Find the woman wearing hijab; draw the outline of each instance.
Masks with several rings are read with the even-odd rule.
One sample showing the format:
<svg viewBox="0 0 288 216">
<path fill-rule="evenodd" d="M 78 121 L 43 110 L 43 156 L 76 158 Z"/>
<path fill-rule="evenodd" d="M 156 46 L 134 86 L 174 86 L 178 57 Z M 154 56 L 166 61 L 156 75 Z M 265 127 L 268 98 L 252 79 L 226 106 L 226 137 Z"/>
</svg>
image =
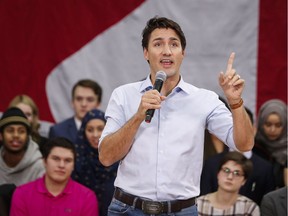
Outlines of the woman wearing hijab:
<svg viewBox="0 0 288 216">
<path fill-rule="evenodd" d="M 116 175 L 118 164 L 115 164 L 109 167 L 105 167 L 100 163 L 98 155 L 98 143 L 106 122 L 103 112 L 97 109 L 93 109 L 86 114 L 82 122 L 82 124 L 77 136 L 76 147 L 77 154 L 75 170 L 72 176 L 75 180 L 89 188 L 93 190 L 96 194 L 98 201 L 100 212 L 100 216 L 106 216 L 108 207 L 112 199 L 114 191 L 114 182 Z"/>
<path fill-rule="evenodd" d="M 255 145 L 253 151 L 260 156 L 272 162 L 274 168 L 273 169 L 275 179 L 276 187 L 278 188 L 284 186 L 284 169 L 287 168 L 287 105 L 282 101 L 277 99 L 273 99 L 264 103 L 261 107 L 259 111 L 258 118 L 257 131 L 255 139 Z"/>
</svg>

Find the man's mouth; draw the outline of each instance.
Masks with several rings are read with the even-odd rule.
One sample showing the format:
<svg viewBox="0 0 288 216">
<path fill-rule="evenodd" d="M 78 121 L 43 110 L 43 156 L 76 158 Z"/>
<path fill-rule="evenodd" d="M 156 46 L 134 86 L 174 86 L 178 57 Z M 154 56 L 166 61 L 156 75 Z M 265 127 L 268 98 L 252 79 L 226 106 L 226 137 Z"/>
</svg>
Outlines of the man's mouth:
<svg viewBox="0 0 288 216">
<path fill-rule="evenodd" d="M 172 60 L 168 59 L 164 59 L 160 60 L 160 63 L 166 65 L 170 65 L 174 62 Z"/>
<path fill-rule="evenodd" d="M 11 143 L 13 147 L 17 147 L 21 145 L 21 142 L 17 141 L 12 141 Z"/>
</svg>

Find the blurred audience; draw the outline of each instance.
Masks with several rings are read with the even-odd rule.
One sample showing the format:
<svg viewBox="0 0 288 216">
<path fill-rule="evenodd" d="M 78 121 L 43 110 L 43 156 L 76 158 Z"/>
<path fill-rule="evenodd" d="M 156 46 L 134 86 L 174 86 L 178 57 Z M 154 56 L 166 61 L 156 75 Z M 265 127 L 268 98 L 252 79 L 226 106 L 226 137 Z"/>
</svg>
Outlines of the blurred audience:
<svg viewBox="0 0 288 216">
<path fill-rule="evenodd" d="M 102 89 L 100 85 L 96 82 L 92 80 L 88 79 L 83 79 L 85 80 L 80 80 L 73 86 L 72 91 L 72 106 L 74 110 L 75 114 L 74 116 L 54 125 L 50 129 L 49 134 L 49 138 L 58 137 L 64 137 L 68 139 L 75 144 L 77 137 L 77 133 L 81 126 L 81 122 L 86 113 L 92 109 L 99 107 L 101 102 L 102 96 Z"/>
<path fill-rule="evenodd" d="M 36 180 L 20 186 L 16 188 L 15 192 L 13 194 L 10 216 L 24 216 L 47 215 L 52 215 L 59 216 L 66 215 L 77 216 L 81 215 L 90 216 L 98 216 L 98 206 L 97 199 L 93 191 L 74 181 L 70 177 L 75 164 L 76 154 L 74 144 L 65 138 L 56 138 L 48 141 L 45 146 L 44 155 L 43 154 L 46 173 L 44 176 Z"/>
<path fill-rule="evenodd" d="M 216 192 L 211 193 L 201 196 L 197 198 L 197 204 L 198 212 L 199 216 L 226 215 L 243 215 L 260 216 L 260 211 L 258 205 L 250 199 L 244 196 L 239 194 L 239 190 L 245 183 L 252 171 L 253 167 L 253 163 L 242 154 L 238 152 L 228 152 L 222 159 L 219 165 L 217 176 L 218 182 L 218 188 Z"/>
<path fill-rule="evenodd" d="M 265 194 L 275 189 L 274 179 L 270 177 L 273 176 L 273 168 L 271 164 L 267 161 L 256 155 L 251 151 L 242 154 L 249 159 L 250 159 L 253 164 L 254 169 L 251 174 L 246 180 L 245 184 L 240 188 L 239 193 L 251 199 L 259 205 L 260 205 L 262 199 Z M 201 190 L 200 194 L 203 195 L 216 191 L 218 187 L 217 175 L 218 167 L 222 158 L 226 155 L 228 151 L 223 152 L 211 157 L 204 162 L 204 164 L 201 176 L 200 189 Z"/>
<path fill-rule="evenodd" d="M 43 155 L 43 147 L 47 141 L 48 140 L 47 138 L 40 135 L 39 131 L 40 127 L 39 118 L 39 110 L 36 104 L 31 97 L 28 96 L 23 94 L 24 95 L 18 95 L 14 97 L 11 101 L 9 105 L 9 107 L 17 107 L 23 111 L 23 112 L 26 116 L 31 126 L 31 134 L 33 141 L 34 141 L 39 145 L 40 151 Z"/>
<path fill-rule="evenodd" d="M 261 212 L 261 216 L 283 216 L 287 215 L 287 191 L 288 193 L 287 186 L 286 186 L 283 187 L 269 193 L 264 196 L 260 207 Z"/>
<path fill-rule="evenodd" d="M 275 189 L 275 184 L 274 179 L 270 177 L 273 176 L 273 168 L 271 163 L 258 156 L 251 151 L 243 153 L 245 157 L 251 160 L 255 168 L 249 177 L 246 182 L 240 189 L 239 193 L 251 199 L 259 205 L 260 205 L 262 199 L 265 194 Z M 203 195 L 216 191 L 218 187 L 217 175 L 218 167 L 222 158 L 230 151 L 227 147 L 224 151 L 209 158 L 204 162 L 203 168 L 201 176 L 200 188 L 200 194 Z M 253 125 L 253 114 L 249 109 L 245 107 L 246 111 L 248 114 Z M 214 137 L 214 140 L 218 138 Z M 219 139 L 218 142 L 222 142 Z"/>
<path fill-rule="evenodd" d="M 87 113 L 83 119 L 81 127 L 78 133 L 76 144 L 77 157 L 76 162 L 76 168 L 73 174 L 73 179 L 95 191 L 98 199 L 100 212 L 100 216 L 106 216 L 107 214 L 108 207 L 112 199 L 114 191 L 114 183 L 116 176 L 118 165 L 118 163 L 108 167 L 104 167 L 99 161 L 98 148 L 99 139 L 101 135 L 105 125 L 106 121 L 104 117 L 104 112 L 97 109 L 93 109 Z"/>
<path fill-rule="evenodd" d="M 16 185 L 14 184 L 4 184 L 0 185 L 0 216 L 9 216 L 10 209 L 12 197 L 13 193 L 16 188 Z"/>
<path fill-rule="evenodd" d="M 283 187 L 285 185 L 284 180 L 284 169 L 287 168 L 287 105 L 280 100 L 276 99 L 272 99 L 264 103 L 260 108 L 258 116 L 257 127 L 257 131 L 255 139 L 255 145 L 253 149 L 253 152 L 258 155 L 269 161 L 273 164 L 273 168 L 275 183 L 277 188 Z"/>
<path fill-rule="evenodd" d="M 0 185 L 8 183 L 10 184 L 14 184 L 17 186 L 26 183 L 35 179 L 43 175 L 45 171 L 42 160 L 42 156 L 40 152 L 37 144 L 30 138 L 31 128 L 30 124 L 27 118 L 23 112 L 19 108 L 13 107 L 6 110 L 3 114 L 0 120 L 0 137 L 2 141 L 3 145 L 0 149 Z"/>
</svg>

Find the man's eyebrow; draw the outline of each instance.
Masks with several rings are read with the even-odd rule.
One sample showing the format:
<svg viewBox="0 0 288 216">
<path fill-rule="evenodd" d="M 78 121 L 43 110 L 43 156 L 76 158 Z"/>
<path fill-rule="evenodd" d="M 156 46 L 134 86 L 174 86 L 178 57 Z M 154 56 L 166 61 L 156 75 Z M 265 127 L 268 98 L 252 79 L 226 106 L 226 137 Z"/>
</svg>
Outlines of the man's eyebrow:
<svg viewBox="0 0 288 216">
<path fill-rule="evenodd" d="M 51 153 L 51 157 L 55 157 L 66 160 L 67 159 L 74 159 L 71 157 L 62 157 L 58 155 L 52 154 Z"/>
<path fill-rule="evenodd" d="M 158 37 L 156 38 L 155 38 L 151 41 L 164 40 L 164 38 L 162 37 Z M 175 40 L 180 41 L 180 39 L 176 37 L 170 37 L 169 40 Z"/>
</svg>

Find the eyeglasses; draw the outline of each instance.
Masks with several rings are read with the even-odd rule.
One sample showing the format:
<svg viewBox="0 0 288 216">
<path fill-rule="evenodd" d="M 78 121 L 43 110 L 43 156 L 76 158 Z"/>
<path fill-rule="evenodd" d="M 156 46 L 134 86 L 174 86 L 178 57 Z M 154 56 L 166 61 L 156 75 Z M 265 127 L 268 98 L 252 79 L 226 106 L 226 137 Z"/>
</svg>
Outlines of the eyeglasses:
<svg viewBox="0 0 288 216">
<path fill-rule="evenodd" d="M 231 172 L 232 174 L 232 176 L 238 178 L 242 177 L 243 176 L 245 175 L 238 170 L 235 170 L 233 171 L 226 167 L 224 168 L 221 169 L 221 170 L 225 175 L 226 173 L 227 178 L 230 174 Z"/>
</svg>

